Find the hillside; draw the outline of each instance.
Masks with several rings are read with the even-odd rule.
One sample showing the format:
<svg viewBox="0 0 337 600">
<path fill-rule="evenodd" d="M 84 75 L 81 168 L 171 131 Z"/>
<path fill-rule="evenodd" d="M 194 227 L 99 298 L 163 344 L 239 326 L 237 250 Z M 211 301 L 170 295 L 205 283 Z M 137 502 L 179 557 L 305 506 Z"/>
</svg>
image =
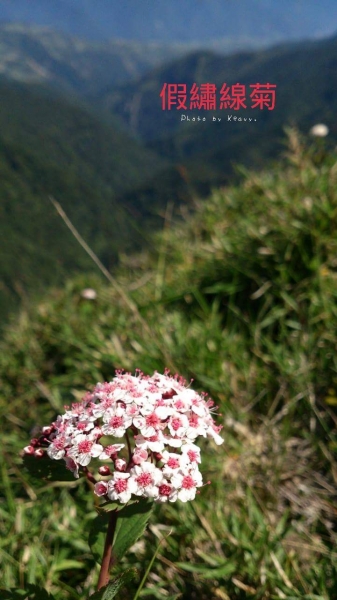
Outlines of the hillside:
<svg viewBox="0 0 337 600">
<path fill-rule="evenodd" d="M 236 48 L 251 45 L 262 45 L 280 40 L 295 39 L 332 34 L 336 25 L 331 17 L 335 10 L 335 0 L 321 0 L 319 4 L 313 0 L 285 0 L 281 3 L 271 0 L 190 0 L 169 0 L 147 0 L 143 2 L 136 0 L 102 0 L 98 3 L 91 0 L 32 0 L 28 3 L 24 0 L 16 0 L 12 2 L 0 0 L 0 10 L 3 21 L 17 21 L 39 25 L 47 25 L 57 30 L 94 40 L 118 38 L 142 41 L 153 41 L 169 43 L 182 41 L 196 43 L 200 46 L 219 44 L 231 45 Z"/>
<path fill-rule="evenodd" d="M 104 108 L 119 116 L 133 135 L 164 156 L 181 163 L 186 167 L 192 182 L 199 178 L 201 188 L 224 183 L 232 168 L 232 163 L 237 162 L 260 167 L 268 157 L 275 157 L 282 147 L 283 126 L 294 123 L 307 132 L 315 122 L 324 122 L 329 126 L 333 139 L 337 137 L 337 128 L 334 116 L 337 93 L 337 36 L 326 40 L 278 46 L 265 51 L 239 53 L 232 56 L 222 56 L 209 51 L 193 53 L 145 75 L 131 85 L 126 84 L 107 91 L 101 100 Z M 273 111 L 246 108 L 238 110 L 225 109 L 221 111 L 195 111 L 162 110 L 159 93 L 166 82 L 183 83 L 190 89 L 193 83 L 209 82 L 216 84 L 219 91 L 224 82 L 230 85 L 240 82 L 248 87 L 256 82 L 277 84 L 276 106 Z M 208 118 L 206 123 L 189 123 L 180 121 L 181 113 Z M 242 123 L 227 120 L 230 114 L 237 117 L 256 118 L 257 121 Z M 211 123 L 213 115 L 222 119 L 221 123 Z"/>
<path fill-rule="evenodd" d="M 288 159 L 261 173 L 246 173 L 238 185 L 217 190 L 182 221 L 169 220 L 165 232 L 156 235 L 153 251 L 129 257 L 109 285 L 98 276 L 82 276 L 63 283 L 62 287 L 48 292 L 39 303 L 22 312 L 6 331 L 0 345 L 1 489 L 3 572 L 0 588 L 21 587 L 17 598 L 28 583 L 46 587 L 53 600 L 91 597 L 98 577 L 98 567 L 88 549 L 88 533 L 98 508 L 85 477 L 69 482 L 36 481 L 24 467 L 19 453 L 41 426 L 48 423 L 99 381 L 111 381 L 116 368 L 152 374 L 155 369 L 161 374 L 166 367 L 184 376 L 194 389 L 212 395 L 217 422 L 222 424 L 223 445 L 216 447 L 201 440 L 201 468 L 206 484 L 192 503 L 168 503 L 156 507 L 145 535 L 123 560 L 123 568 L 136 567 L 138 579 L 129 583 L 125 596 L 132 599 L 149 564 L 152 572 L 146 574 L 146 598 L 215 599 L 244 600 L 248 589 L 251 600 L 273 599 L 334 600 L 337 586 L 336 549 L 336 422 L 337 388 L 336 366 L 337 322 L 336 300 L 337 152 L 323 154 L 315 143 L 308 148 L 294 130 L 289 133 Z M 83 289 L 89 286 L 96 291 L 96 299 L 83 299 Z M 155 561 L 150 562 L 159 539 L 161 545 Z M 11 594 L 0 591 L 6 600 Z"/>
<path fill-rule="evenodd" d="M 128 81 L 143 74 L 148 70 L 182 53 L 184 49 L 177 45 L 168 45 L 157 43 L 143 43 L 119 40 L 113 40 L 104 44 L 85 41 L 47 28 L 15 24 L 0 25 L 0 75 L 17 81 L 46 84 L 50 84 L 65 91 L 81 95 L 98 94 L 107 87 Z"/>
<path fill-rule="evenodd" d="M 0 82 L 1 105 L 0 118 L 0 234 L 4 250 L 1 254 L 0 267 L 3 294 L 0 310 L 2 314 L 13 304 L 13 294 L 25 298 L 27 292 L 37 291 L 48 285 L 61 282 L 65 275 L 90 268 L 91 264 L 57 215 L 47 196 L 53 195 L 61 204 L 83 236 L 108 266 L 114 262 L 119 253 L 138 243 L 146 233 L 132 216 L 132 202 L 126 203 L 122 201 L 123 194 L 143 185 L 167 164 L 114 128 L 102 123 L 86 109 L 57 96 L 49 90 L 36 87 L 11 84 Z M 145 205 L 143 213 L 152 211 L 153 207 Z"/>
</svg>

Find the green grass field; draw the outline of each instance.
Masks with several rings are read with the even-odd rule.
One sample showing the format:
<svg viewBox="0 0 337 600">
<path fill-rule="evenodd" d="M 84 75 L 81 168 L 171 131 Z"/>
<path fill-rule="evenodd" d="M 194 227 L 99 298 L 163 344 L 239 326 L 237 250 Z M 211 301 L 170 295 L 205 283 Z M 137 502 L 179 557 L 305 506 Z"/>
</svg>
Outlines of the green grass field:
<svg viewBox="0 0 337 600">
<path fill-rule="evenodd" d="M 117 569 L 135 565 L 140 576 L 122 596 L 132 599 L 160 541 L 159 551 L 139 597 L 163 600 L 183 599 L 214 600 L 272 599 L 331 600 L 337 599 L 336 462 L 337 351 L 337 155 L 326 151 L 323 141 L 306 142 L 294 131 L 289 131 L 287 154 L 283 161 L 261 174 L 242 171 L 241 185 L 215 191 L 207 201 L 195 201 L 195 211 L 174 217 L 167 216 L 165 230 L 155 236 L 155 251 L 125 258 L 110 283 L 98 275 L 65 282 L 63 289 L 51 291 L 36 305 L 13 317 L 1 343 L 0 374 L 2 436 L 0 518 L 1 589 L 28 588 L 29 583 L 45 587 L 55 600 L 88 598 L 95 589 L 99 569 L 88 547 L 88 528 L 96 515 L 95 500 L 87 480 L 59 484 L 33 481 L 23 468 L 19 452 L 29 441 L 33 427 L 47 423 L 98 381 L 112 379 L 115 369 L 161 371 L 166 367 L 192 380 L 194 388 L 208 392 L 218 405 L 225 443 L 219 447 L 204 443 L 201 470 L 212 484 L 203 488 L 194 502 L 157 506 L 143 540 L 137 542 Z M 89 286 L 98 292 L 95 300 L 85 300 L 80 292 Z M 11 597 L 0 591 L 0 599 Z"/>
</svg>

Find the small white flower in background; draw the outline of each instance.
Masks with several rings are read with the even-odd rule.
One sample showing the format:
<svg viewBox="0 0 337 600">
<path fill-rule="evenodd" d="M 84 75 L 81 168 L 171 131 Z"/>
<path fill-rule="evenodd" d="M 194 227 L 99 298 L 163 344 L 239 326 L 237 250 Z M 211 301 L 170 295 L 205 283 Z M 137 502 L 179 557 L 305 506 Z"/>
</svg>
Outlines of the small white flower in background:
<svg viewBox="0 0 337 600">
<path fill-rule="evenodd" d="M 97 297 L 97 291 L 91 288 L 86 288 L 81 291 L 81 296 L 83 299 L 90 300 L 95 300 Z"/>
<path fill-rule="evenodd" d="M 42 457 L 45 449 L 49 457 L 56 460 L 64 460 L 67 468 L 78 478 L 81 469 L 94 484 L 95 495 L 125 504 L 132 498 L 141 496 L 159 502 L 189 501 L 194 499 L 198 488 L 203 485 L 199 464 L 201 460 L 200 448 L 194 443 L 198 437 L 211 438 L 218 445 L 224 443 L 219 434 L 221 428 L 213 421 L 214 403 L 204 394 L 199 394 L 186 385 L 186 381 L 177 375 L 171 376 L 167 370 L 164 375 L 156 373 L 148 377 L 138 370 L 136 376 L 118 370 L 112 382 L 98 383 L 92 393 L 87 393 L 81 402 L 75 403 L 49 427 L 43 427 L 41 438 L 35 438 L 24 450 L 25 454 Z M 94 464 L 95 477 L 88 467 L 89 463 Z M 114 443 L 114 437 L 117 442 L 124 436 L 126 443 Z M 106 463 L 97 466 L 98 461 Z"/>
<path fill-rule="evenodd" d="M 310 130 L 310 134 L 317 137 L 325 137 L 327 136 L 329 132 L 329 127 L 328 129 L 327 125 L 321 123 L 313 126 Z"/>
</svg>

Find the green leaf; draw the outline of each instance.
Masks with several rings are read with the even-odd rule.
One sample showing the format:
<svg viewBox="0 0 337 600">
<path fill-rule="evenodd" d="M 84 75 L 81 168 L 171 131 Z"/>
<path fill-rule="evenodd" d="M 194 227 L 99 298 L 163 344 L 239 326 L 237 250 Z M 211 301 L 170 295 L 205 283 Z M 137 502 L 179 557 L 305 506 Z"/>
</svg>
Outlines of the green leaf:
<svg viewBox="0 0 337 600">
<path fill-rule="evenodd" d="M 96 507 L 97 513 L 103 515 L 105 514 L 120 508 L 121 505 L 120 504 L 115 502 L 110 501 L 102 504 L 98 507 Z"/>
<path fill-rule="evenodd" d="M 290 328 L 297 330 L 301 330 L 302 328 L 301 324 L 298 322 L 294 320 L 288 319 L 289 320 L 285 320 L 285 324 Z"/>
<path fill-rule="evenodd" d="M 46 456 L 39 458 L 33 456 L 27 455 L 23 459 L 23 465 L 24 467 L 34 479 L 52 481 L 74 481 L 74 476 L 72 472 L 67 469 L 63 460 L 58 460 L 60 461 L 53 460 Z"/>
<path fill-rule="evenodd" d="M 144 531 L 153 508 L 153 502 L 146 500 L 140 500 L 139 502 L 128 506 L 118 513 L 118 517 L 116 529 L 113 546 L 113 554 L 116 560 L 120 560 L 131 546 L 137 541 Z"/>
<path fill-rule="evenodd" d="M 54 571 L 62 571 L 74 569 L 83 569 L 85 568 L 85 564 L 81 562 L 75 560 L 69 559 L 64 559 L 59 562 L 53 568 Z"/>
<path fill-rule="evenodd" d="M 8 590 L 0 589 L 0 600 L 54 600 L 54 597 L 50 594 L 44 589 L 37 586 L 28 584 L 25 590 L 14 588 Z"/>
<path fill-rule="evenodd" d="M 109 513 L 100 513 L 93 521 L 90 528 L 89 533 L 89 537 L 88 542 L 93 555 L 96 561 L 101 564 L 102 557 L 103 553 L 105 540 L 107 532 L 108 524 L 110 518 Z"/>
<path fill-rule="evenodd" d="M 134 544 L 144 531 L 152 509 L 154 504 L 147 500 L 142 500 L 127 506 L 117 512 L 117 521 L 112 552 L 116 561 L 120 560 L 129 548 Z M 104 513 L 97 516 L 94 520 L 90 528 L 89 537 L 89 545 L 96 561 L 101 564 L 110 513 Z"/>
<path fill-rule="evenodd" d="M 19 590 L 13 589 L 8 590 L 0 589 L 0 600 L 18 600 L 23 598 L 28 593 L 23 590 Z"/>
<path fill-rule="evenodd" d="M 137 576 L 137 571 L 134 567 L 125 571 L 113 580 L 109 582 L 107 586 L 104 587 L 100 590 L 91 596 L 90 595 L 90 600 L 109 600 L 113 599 L 120 590 L 123 587 L 131 581 Z"/>
<path fill-rule="evenodd" d="M 163 597 L 162 594 L 162 584 L 156 584 L 158 585 L 151 584 L 151 587 L 142 590 L 142 598 L 145 597 L 149 597 L 153 600 L 154 597 L 159 598 Z M 165 600 L 177 600 L 182 598 L 182 593 L 177 593 L 179 594 L 168 595 L 170 596 L 165 596 Z M 154 595 L 154 594 L 157 589 L 158 589 L 158 595 Z"/>
<path fill-rule="evenodd" d="M 103 503 L 98 507 L 96 509 L 99 514 L 103 514 L 118 509 L 119 511 L 124 510 L 125 506 L 124 506 L 117 502 L 109 501 L 107 501 Z M 131 506 L 131 504 L 138 503 L 139 503 L 139 500 L 130 500 L 127 505 L 127 506 Z"/>
<path fill-rule="evenodd" d="M 217 568 L 211 568 L 206 565 L 194 565 L 190 563 L 178 562 L 177 566 L 187 571 L 198 574 L 202 577 L 206 579 L 215 579 L 223 577 L 227 578 L 233 574 L 237 569 L 237 565 L 227 562 Z"/>
</svg>

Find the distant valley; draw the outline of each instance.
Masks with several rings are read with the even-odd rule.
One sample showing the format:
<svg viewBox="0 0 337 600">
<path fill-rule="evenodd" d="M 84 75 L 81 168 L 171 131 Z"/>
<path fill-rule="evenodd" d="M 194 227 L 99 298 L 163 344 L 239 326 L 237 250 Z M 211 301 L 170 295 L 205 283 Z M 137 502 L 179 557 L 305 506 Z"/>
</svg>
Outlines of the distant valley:
<svg viewBox="0 0 337 600">
<path fill-rule="evenodd" d="M 52 85 L 68 93 L 76 93 L 82 96 L 101 93 L 110 86 L 123 83 L 136 78 L 155 67 L 183 54 L 187 50 L 184 46 L 177 44 L 143 43 L 118 40 L 102 44 L 89 42 L 45 28 L 15 24 L 0 25 L 0 76 L 22 82 L 47 84 Z"/>
</svg>

